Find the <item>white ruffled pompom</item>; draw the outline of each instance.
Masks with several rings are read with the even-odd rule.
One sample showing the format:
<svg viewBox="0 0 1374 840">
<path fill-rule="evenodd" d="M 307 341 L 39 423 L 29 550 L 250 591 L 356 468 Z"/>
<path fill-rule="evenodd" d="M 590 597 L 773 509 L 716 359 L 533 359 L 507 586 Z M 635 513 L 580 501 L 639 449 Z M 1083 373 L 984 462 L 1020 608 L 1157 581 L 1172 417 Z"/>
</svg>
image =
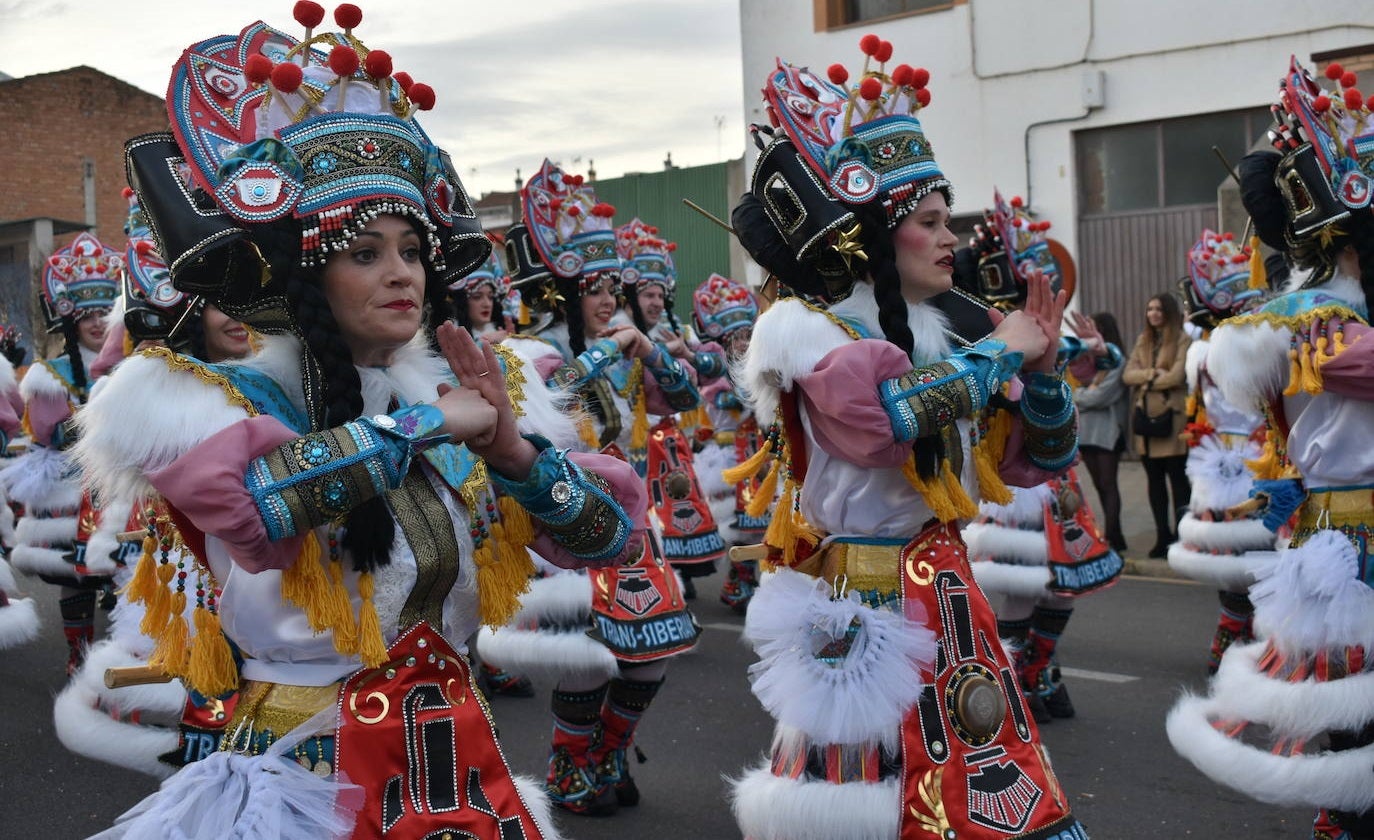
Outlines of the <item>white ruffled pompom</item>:
<svg viewBox="0 0 1374 840">
<path fill-rule="evenodd" d="M 796 728 L 818 743 L 851 744 L 879 741 L 895 751 L 902 719 L 919 698 L 936 655 L 937 636 L 923 624 L 894 611 L 872 609 L 862 604 L 854 591 L 836 599 L 829 583 L 783 568 L 765 579 L 751 602 L 744 637 L 753 644 L 761 660 L 749 669 L 754 694 L 779 723 Z"/>
<path fill-rule="evenodd" d="M 1348 538 L 1339 531 L 1324 529 L 1318 531 L 1300 546 L 1290 548 L 1281 553 L 1278 562 L 1267 569 L 1257 569 L 1257 581 L 1249 595 L 1256 606 L 1256 627 L 1286 652 L 1311 652 L 1348 646 L 1374 647 L 1374 591 L 1358 579 L 1358 554 Z"/>
</svg>

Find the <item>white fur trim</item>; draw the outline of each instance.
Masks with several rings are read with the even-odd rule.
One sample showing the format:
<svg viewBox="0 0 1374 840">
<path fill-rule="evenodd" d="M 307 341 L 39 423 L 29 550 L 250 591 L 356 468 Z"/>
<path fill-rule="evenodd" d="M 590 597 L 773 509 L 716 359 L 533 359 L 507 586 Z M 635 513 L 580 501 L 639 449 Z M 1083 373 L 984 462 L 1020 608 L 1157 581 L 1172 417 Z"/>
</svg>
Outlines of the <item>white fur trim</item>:
<svg viewBox="0 0 1374 840">
<path fill-rule="evenodd" d="M 1308 678 L 1297 683 L 1271 679 L 1259 670 L 1258 665 L 1268 646 L 1264 641 L 1229 647 L 1210 686 L 1210 702 L 1226 719 L 1251 721 L 1267 725 L 1282 737 L 1310 739 L 1327 730 L 1358 730 L 1374 719 L 1374 671 L 1367 671 L 1342 678 L 1323 682 Z"/>
<path fill-rule="evenodd" d="M 1217 436 L 1206 436 L 1188 452 L 1186 471 L 1192 486 L 1189 506 L 1192 511 L 1224 510 L 1247 500 L 1255 477 L 1246 462 L 1258 458 L 1261 452 L 1258 444 L 1248 440 L 1232 445 Z"/>
<path fill-rule="evenodd" d="M 0 482 L 0 542 L 7 548 L 13 547 L 15 543 L 15 517 L 3 490 L 3 482 Z"/>
<path fill-rule="evenodd" d="M 13 568 L 24 573 L 34 575 L 42 574 L 74 577 L 76 573 L 75 566 L 64 559 L 64 551 L 19 544 L 13 551 L 10 558 Z"/>
<path fill-rule="evenodd" d="M 18 545 L 33 547 L 53 547 L 58 546 L 71 547 L 75 542 L 78 525 L 77 516 L 61 517 L 46 517 L 26 516 L 19 523 L 16 529 L 16 537 Z"/>
<path fill-rule="evenodd" d="M 0 590 L 3 590 L 5 594 L 12 598 L 20 597 L 23 593 L 18 587 L 12 572 L 8 561 L 0 556 Z"/>
<path fill-rule="evenodd" d="M 29 514 L 58 510 L 75 510 L 80 503 L 81 491 L 79 482 L 70 477 L 71 467 L 67 453 L 46 447 L 34 447 L 0 471 L 0 479 L 4 484 L 9 498 L 24 505 Z"/>
<path fill-rule="evenodd" d="M 94 573 L 112 574 L 119 568 L 110 555 L 121 547 L 116 538 L 119 533 L 125 530 L 132 508 L 132 502 L 115 500 L 108 503 L 101 509 L 98 526 L 88 540 L 85 555 L 86 566 Z"/>
<path fill-rule="evenodd" d="M 538 355 L 531 355 L 536 349 L 533 345 L 541 343 L 528 341 L 507 341 L 502 344 L 513 352 L 519 364 L 519 371 L 525 379 L 523 390 L 525 398 L 521 405 L 523 413 L 518 422 L 521 432 L 526 434 L 537 433 L 550 440 L 554 446 L 563 449 L 577 448 L 580 443 L 576 421 L 569 412 L 574 402 L 573 395 L 567 392 L 559 392 L 547 387 L 539 374 L 534 362 Z M 553 349 L 543 345 L 548 351 Z"/>
<path fill-rule="evenodd" d="M 700 452 L 694 456 L 698 482 L 703 493 L 709 498 L 714 499 L 727 496 L 733 505 L 735 485 L 726 483 L 722 475 L 723 470 L 736 466 L 735 451 L 733 445 L 728 447 L 709 442 Z M 721 521 L 717 515 L 717 522 Z"/>
<path fill-rule="evenodd" d="M 534 624 L 544 621 L 559 625 L 589 625 L 591 608 L 592 592 L 590 579 L 586 574 L 560 570 L 550 575 L 531 581 L 528 591 L 520 597 L 521 605 L 519 610 L 511 620 L 510 626 Z"/>
<path fill-rule="evenodd" d="M 0 650 L 25 644 L 37 638 L 40 628 L 40 623 L 35 602 L 30 598 L 11 598 L 6 607 L 0 607 Z"/>
<path fill-rule="evenodd" d="M 29 366 L 23 378 L 19 383 L 20 394 L 25 404 L 39 396 L 56 397 L 72 400 L 72 395 L 64 383 L 58 378 L 43 364 L 43 360 L 38 360 Z M 86 355 L 83 351 L 83 361 Z"/>
<path fill-rule="evenodd" d="M 1248 566 L 1253 561 L 1244 554 L 1209 554 L 1186 546 L 1181 542 L 1176 542 L 1168 548 L 1168 563 L 1171 569 L 1185 577 L 1231 591 L 1245 591 L 1254 580 Z"/>
<path fill-rule="evenodd" d="M 495 631 L 484 627 L 478 633 L 476 646 L 482 660 L 501 669 L 534 677 L 555 680 L 565 677 L 581 676 L 610 678 L 618 672 L 618 662 L 607 647 L 592 639 L 583 631 L 556 632 L 518 629 L 507 625 Z"/>
<path fill-rule="evenodd" d="M 856 592 L 834 599 L 832 586 L 824 581 L 782 567 L 762 582 L 749 605 L 743 637 L 754 646 L 761 660 L 748 668 L 754 695 L 779 722 L 817 742 L 847 744 L 880 742 L 896 753 L 903 718 L 916 703 L 925 687 L 921 674 L 934 666 L 937 638 L 928 627 L 892 610 L 875 610 L 862 604 Z M 844 660 L 831 666 L 814 658 L 814 646 L 843 637 L 856 619 L 860 625 Z"/>
<path fill-rule="evenodd" d="M 1313 534 L 1302 546 L 1286 548 L 1275 562 L 1256 573 L 1257 582 L 1251 587 L 1250 596 L 1255 606 L 1255 627 L 1286 653 L 1319 651 L 1329 647 L 1362 646 L 1367 650 L 1374 650 L 1374 591 L 1357 578 L 1358 562 L 1356 550 L 1341 532 L 1324 529 Z"/>
<path fill-rule="evenodd" d="M 177 748 L 178 736 L 175 725 L 183 709 L 186 693 L 179 682 L 134 686 L 113 691 L 104 687 L 103 676 L 107 668 L 145 664 L 107 640 L 92 647 L 83 666 L 54 702 L 54 726 L 59 739 L 73 753 L 160 778 L 168 778 L 176 769 L 157 761 L 157 756 Z M 139 711 L 145 722 L 137 724 L 118 719 Z M 165 722 L 166 726 L 154 725 L 146 721 L 153 718 Z"/>
<path fill-rule="evenodd" d="M 512 774 L 512 779 L 519 795 L 540 831 L 543 840 L 564 840 L 564 836 L 558 830 L 552 818 L 552 807 L 543 782 L 523 775 Z"/>
<path fill-rule="evenodd" d="M 1045 516 L 1044 505 L 1052 500 L 1053 491 L 1046 482 L 1029 488 L 1012 487 L 1012 500 L 1007 506 L 985 501 L 980 503 L 979 510 L 980 518 L 1006 525 L 1033 525 L 1043 531 Z"/>
<path fill-rule="evenodd" d="M 1370 784 L 1370 768 L 1374 763 L 1374 745 L 1336 753 L 1283 757 L 1232 740 L 1211 725 L 1218 712 L 1207 699 L 1186 694 L 1170 712 L 1166 720 L 1166 732 L 1176 751 L 1210 778 L 1261 801 L 1280 806 L 1326 807 L 1362 811 L 1374 806 L 1374 785 Z"/>
<path fill-rule="evenodd" d="M 77 416 L 81 437 L 71 452 L 81 466 L 85 480 L 101 499 L 131 499 L 156 493 L 144 478 L 144 473 L 162 469 L 206 439 L 249 416 L 241 406 L 231 405 L 222 390 L 185 371 L 174 371 L 160 358 L 133 356 L 121 363 Z"/>
<path fill-rule="evenodd" d="M 980 561 L 970 563 L 971 569 L 980 588 L 986 592 L 1021 597 L 1038 598 L 1048 595 L 1048 586 L 1052 579 L 1051 575 L 1046 566 L 1027 566 L 998 562 Z"/>
<path fill-rule="evenodd" d="M 742 834 L 752 840 L 832 840 L 843 837 L 847 840 L 890 840 L 897 837 L 902 806 L 899 782 L 896 778 L 880 783 L 853 782 L 842 784 L 784 778 L 772 775 L 766 762 L 750 770 L 732 784 L 732 808 Z"/>
<path fill-rule="evenodd" d="M 963 534 L 971 560 L 1000 562 L 1018 565 L 1032 565 L 1042 569 L 1048 564 L 1048 549 L 1045 532 L 1008 527 L 990 522 L 976 522 L 965 527 Z"/>
<path fill-rule="evenodd" d="M 1198 389 L 1200 371 L 1207 358 L 1209 345 L 1209 340 L 1204 338 L 1193 339 L 1188 348 L 1185 357 L 1185 372 L 1188 388 L 1191 393 L 1196 393 Z"/>
<path fill-rule="evenodd" d="M 1203 549 L 1251 551 L 1269 551 L 1275 549 L 1276 535 L 1267 529 L 1260 520 L 1202 521 L 1189 512 L 1179 523 L 1179 543 Z"/>
<path fill-rule="evenodd" d="M 1289 332 L 1267 323 L 1232 324 L 1224 323 L 1213 332 L 1209 354 L 1209 373 L 1220 389 L 1224 398 L 1234 406 L 1260 409 L 1267 400 L 1278 397 L 1288 383 L 1289 373 L 1288 351 L 1290 344 Z"/>
</svg>

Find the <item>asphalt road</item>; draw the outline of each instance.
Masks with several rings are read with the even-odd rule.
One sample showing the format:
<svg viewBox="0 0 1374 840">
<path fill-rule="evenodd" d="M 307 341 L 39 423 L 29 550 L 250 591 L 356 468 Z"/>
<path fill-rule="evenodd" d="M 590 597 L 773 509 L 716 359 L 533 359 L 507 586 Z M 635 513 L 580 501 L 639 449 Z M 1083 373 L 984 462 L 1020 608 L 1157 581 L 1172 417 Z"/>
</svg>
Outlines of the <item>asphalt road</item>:
<svg viewBox="0 0 1374 840">
<path fill-rule="evenodd" d="M 1202 688 L 1204 661 L 1217 607 L 1214 593 L 1200 586 L 1170 580 L 1126 578 L 1112 589 L 1081 601 L 1059 649 L 1079 716 L 1046 725 L 1042 734 L 1073 807 L 1096 840 L 1129 840 L 1186 836 L 1272 840 L 1301 837 L 1311 817 L 1303 811 L 1262 807 L 1203 778 L 1172 752 L 1163 730 L 1164 714 L 1183 688 Z M 578 839 L 716 840 L 739 837 L 729 811 L 726 778 L 758 760 L 767 748 L 772 724 L 748 691 L 747 670 L 753 655 L 740 641 L 741 618 L 713 599 L 719 578 L 703 582 L 695 610 L 706 630 L 698 650 L 673 662 L 667 684 L 642 724 L 639 741 L 649 761 L 633 768 L 643 794 L 643 804 L 606 819 L 563 817 L 565 835 Z M 38 643 L 0 656 L 0 838 L 85 838 L 157 787 L 156 781 L 71 755 L 52 736 L 51 698 L 62 687 L 64 654 L 53 590 L 34 584 L 43 606 L 46 633 Z M 548 742 L 547 685 L 541 685 L 538 698 L 496 698 L 494 707 L 509 760 L 519 772 L 542 775 Z"/>
</svg>

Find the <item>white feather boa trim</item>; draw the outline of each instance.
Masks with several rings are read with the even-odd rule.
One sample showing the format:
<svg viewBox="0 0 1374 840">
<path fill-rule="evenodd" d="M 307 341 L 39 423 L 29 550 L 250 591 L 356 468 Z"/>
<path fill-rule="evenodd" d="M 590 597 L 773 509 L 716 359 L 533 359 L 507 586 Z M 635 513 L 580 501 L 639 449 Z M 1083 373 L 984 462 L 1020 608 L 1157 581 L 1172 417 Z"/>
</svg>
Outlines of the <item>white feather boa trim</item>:
<svg viewBox="0 0 1374 840">
<path fill-rule="evenodd" d="M 970 559 L 981 561 L 997 561 L 1022 565 L 1046 566 L 1048 562 L 1048 546 L 1045 531 L 1009 527 L 991 522 L 976 522 L 965 527 L 963 534 Z"/>
<path fill-rule="evenodd" d="M 1208 697 L 1186 694 L 1167 715 L 1166 730 L 1174 749 L 1212 779 L 1262 801 L 1283 806 L 1329 807 L 1360 812 L 1374 806 L 1374 785 L 1369 784 L 1370 767 L 1374 762 L 1374 744 L 1347 751 L 1285 757 L 1233 740 L 1212 726 L 1215 721 L 1252 721 L 1271 725 L 1279 736 L 1309 737 L 1323 730 L 1359 728 L 1374 717 L 1374 674 L 1366 673 L 1325 683 L 1309 680 L 1292 684 L 1273 681 L 1258 673 L 1255 666 L 1266 646 L 1263 641 L 1229 648 Z"/>
<path fill-rule="evenodd" d="M 1255 477 L 1245 461 L 1257 459 L 1261 453 L 1260 445 L 1248 440 L 1236 446 L 1231 446 L 1217 436 L 1206 436 L 1188 452 L 1186 472 L 1191 481 L 1190 509 L 1194 511 L 1223 510 L 1247 500 Z"/>
<path fill-rule="evenodd" d="M 34 447 L 0 471 L 0 478 L 10 499 L 24 505 L 28 514 L 41 513 L 56 510 L 75 510 L 80 502 L 80 483 L 66 453 L 46 447 Z"/>
<path fill-rule="evenodd" d="M 1044 505 L 1050 501 L 1053 493 L 1048 484 L 1041 484 L 1028 488 L 1012 487 L 1012 500 L 1007 506 L 985 501 L 979 504 L 980 519 L 1011 526 L 1035 526 L 1042 531 L 1045 518 Z"/>
<path fill-rule="evenodd" d="M 76 754 L 162 779 L 171 776 L 175 769 L 157 760 L 159 755 L 175 749 L 178 744 L 177 726 L 187 694 L 178 681 L 113 690 L 104 687 L 103 676 L 106 668 L 142 665 L 142 660 L 132 656 L 108 640 L 92 647 L 84 664 L 54 701 L 54 729 L 62 744 Z M 140 713 L 141 723 L 133 723 L 123 719 L 135 712 Z M 150 718 L 165 722 L 165 726 L 150 724 Z"/>
<path fill-rule="evenodd" d="M 842 837 L 848 840 L 890 840 L 898 836 L 901 807 L 901 792 L 898 778 L 878 783 L 855 782 L 840 784 L 784 778 L 772 775 L 766 762 L 733 781 L 732 806 L 741 833 L 752 840 L 831 840 Z"/>
<path fill-rule="evenodd" d="M 1348 539 L 1338 531 L 1323 529 L 1312 535 L 1302 546 L 1284 549 L 1276 563 L 1256 571 L 1257 582 L 1251 587 L 1250 596 L 1255 606 L 1256 629 L 1274 641 L 1281 651 L 1288 653 L 1312 652 L 1347 646 L 1363 646 L 1365 650 L 1374 650 L 1374 590 L 1358 579 L 1358 555 Z"/>
<path fill-rule="evenodd" d="M 41 625 L 34 600 L 30 598 L 10 598 L 6 607 L 0 607 L 0 650 L 18 646 L 32 641 L 38 636 Z"/>
<path fill-rule="evenodd" d="M 991 561 L 976 561 L 969 564 L 979 587 L 986 593 L 999 594 L 1013 597 L 1040 598 L 1048 595 L 1048 586 L 1053 579 L 1046 565 L 1022 565 L 1011 563 Z"/>
<path fill-rule="evenodd" d="M 1197 550 L 1177 541 L 1169 547 L 1167 558 L 1169 567 L 1178 574 L 1196 581 L 1207 583 L 1232 592 L 1244 592 L 1254 581 L 1252 569 L 1256 564 L 1256 558 L 1249 554 L 1213 554 Z M 1266 553 L 1276 558 L 1273 552 Z"/>
<path fill-rule="evenodd" d="M 494 631 L 487 627 L 480 628 L 476 641 L 477 652 L 485 663 L 512 672 L 554 681 L 567 677 L 597 677 L 608 679 L 618 673 L 618 662 L 606 646 L 592 639 L 583 631 L 560 632 L 522 629 L 506 626 Z"/>
<path fill-rule="evenodd" d="M 1203 521 L 1188 512 L 1179 523 L 1179 542 L 1183 545 L 1203 550 L 1238 551 L 1272 551 L 1276 546 L 1276 535 L 1265 527 L 1259 519 L 1245 519 L 1225 521 Z"/>
<path fill-rule="evenodd" d="M 923 623 L 926 618 L 864 607 L 855 591 L 836 600 L 830 583 L 787 569 L 780 569 L 762 582 L 749 607 L 744 634 L 761 659 L 749 668 L 753 692 L 778 722 L 801 731 L 817 743 L 850 744 L 880 741 L 895 752 L 903 716 L 915 705 L 925 685 L 922 674 L 932 669 L 937 649 L 936 635 Z M 813 654 L 824 645 L 843 638 L 857 624 L 857 631 L 845 656 L 835 664 L 824 663 Z"/>
</svg>

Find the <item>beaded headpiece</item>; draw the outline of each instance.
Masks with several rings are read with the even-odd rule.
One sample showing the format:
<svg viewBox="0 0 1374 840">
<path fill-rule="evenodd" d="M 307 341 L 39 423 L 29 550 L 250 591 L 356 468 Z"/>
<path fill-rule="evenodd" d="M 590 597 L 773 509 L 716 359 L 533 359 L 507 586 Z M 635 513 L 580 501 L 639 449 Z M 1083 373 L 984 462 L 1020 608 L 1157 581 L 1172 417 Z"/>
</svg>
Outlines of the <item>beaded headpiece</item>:
<svg viewBox="0 0 1374 840">
<path fill-rule="evenodd" d="M 1250 285 L 1252 249 L 1237 242 L 1231 233 L 1217 233 L 1209 229 L 1204 229 L 1198 241 L 1190 248 L 1187 259 L 1187 275 L 1180 285 L 1186 307 L 1190 318 L 1206 315 L 1224 316 L 1243 311 L 1258 303 L 1263 296 L 1263 290 Z"/>
<path fill-rule="evenodd" d="M 718 274 L 713 274 L 693 291 L 693 315 L 697 330 L 702 335 L 711 339 L 721 339 L 737 329 L 752 326 L 758 315 L 758 305 L 754 296 L 746 287 Z"/>
<path fill-rule="evenodd" d="M 617 228 L 615 233 L 617 253 L 622 262 L 621 281 L 624 286 L 640 288 L 656 284 L 661 286 L 670 297 L 675 289 L 676 273 L 671 254 L 676 250 L 676 243 L 669 242 L 659 236 L 659 229 L 636 218 L 630 222 Z"/>
<path fill-rule="evenodd" d="M 619 285 L 622 267 L 616 248 L 616 236 L 613 224 L 614 206 L 598 200 L 592 187 L 581 175 L 568 175 L 558 165 L 546 159 L 536 173 L 526 181 L 521 191 L 522 225 L 513 226 L 507 233 L 507 253 L 516 284 L 522 285 L 526 303 L 542 312 L 557 312 L 569 296 L 579 296 L 604 281 Z"/>
<path fill-rule="evenodd" d="M 103 244 L 91 234 L 82 232 L 69 245 L 54 252 L 45 264 L 40 292 L 49 331 L 60 330 L 66 320 L 79 321 L 89 317 L 105 315 L 110 311 L 119 292 L 119 277 L 125 266 L 124 256 L 118 251 Z"/>
<path fill-rule="evenodd" d="M 511 289 L 511 278 L 502 264 L 500 241 L 495 235 L 488 234 L 494 246 L 487 258 L 479 267 L 466 276 L 449 284 L 450 290 L 467 292 L 486 285 L 492 289 L 495 303 L 499 306 Z"/>
<path fill-rule="evenodd" d="M 491 248 L 448 155 L 432 143 L 413 116 L 434 106 L 434 90 L 393 69 L 391 57 L 382 50 L 369 50 L 352 34 L 363 13 L 351 3 L 338 6 L 333 17 L 343 32 L 313 33 L 325 14 L 321 5 L 307 0 L 295 4 L 295 18 L 307 29 L 301 42 L 258 21 L 235 35 L 216 36 L 190 46 L 174 66 L 167 99 L 175 148 L 157 142 L 157 135 L 136 138 L 128 144 L 129 170 L 179 289 L 208 294 L 231 315 L 281 328 L 280 318 L 261 316 L 262 300 L 282 291 L 251 265 L 252 233 L 261 225 L 292 219 L 300 230 L 300 264 L 321 265 L 378 215 L 394 214 L 410 218 L 428 239 L 429 260 L 447 284 L 479 266 Z M 169 178 L 168 170 L 184 163 L 189 170 L 189 184 Z M 198 218 L 200 228 L 178 216 Z"/>
<path fill-rule="evenodd" d="M 1026 209 L 1022 197 L 1014 196 L 1008 203 L 995 188 L 993 207 L 984 211 L 984 222 L 976 226 L 970 245 L 977 262 L 977 289 L 970 289 L 986 301 L 996 304 L 1014 304 L 1025 299 L 1027 281 L 1034 276 L 1048 276 L 1053 293 L 1063 289 L 1073 292 L 1073 266 L 1062 246 L 1045 235 L 1052 225 L 1048 220 L 1034 220 Z"/>
<path fill-rule="evenodd" d="M 168 266 L 161 256 L 135 192 L 126 186 L 124 194 L 130 208 L 124 229 L 127 239 L 125 255 L 126 269 L 121 291 L 124 302 L 124 323 L 133 341 L 162 341 L 168 338 L 191 302 L 190 296 L 174 288 Z"/>
<path fill-rule="evenodd" d="M 1271 108 L 1277 123 L 1268 136 L 1283 157 L 1274 176 L 1285 203 L 1293 234 L 1299 241 L 1338 224 L 1355 212 L 1368 212 L 1374 193 L 1374 112 L 1374 96 L 1366 101 L 1356 87 L 1357 75 L 1332 62 L 1324 74 L 1340 87 L 1336 95 L 1326 93 L 1294 56 L 1280 87 L 1280 102 Z"/>
</svg>

